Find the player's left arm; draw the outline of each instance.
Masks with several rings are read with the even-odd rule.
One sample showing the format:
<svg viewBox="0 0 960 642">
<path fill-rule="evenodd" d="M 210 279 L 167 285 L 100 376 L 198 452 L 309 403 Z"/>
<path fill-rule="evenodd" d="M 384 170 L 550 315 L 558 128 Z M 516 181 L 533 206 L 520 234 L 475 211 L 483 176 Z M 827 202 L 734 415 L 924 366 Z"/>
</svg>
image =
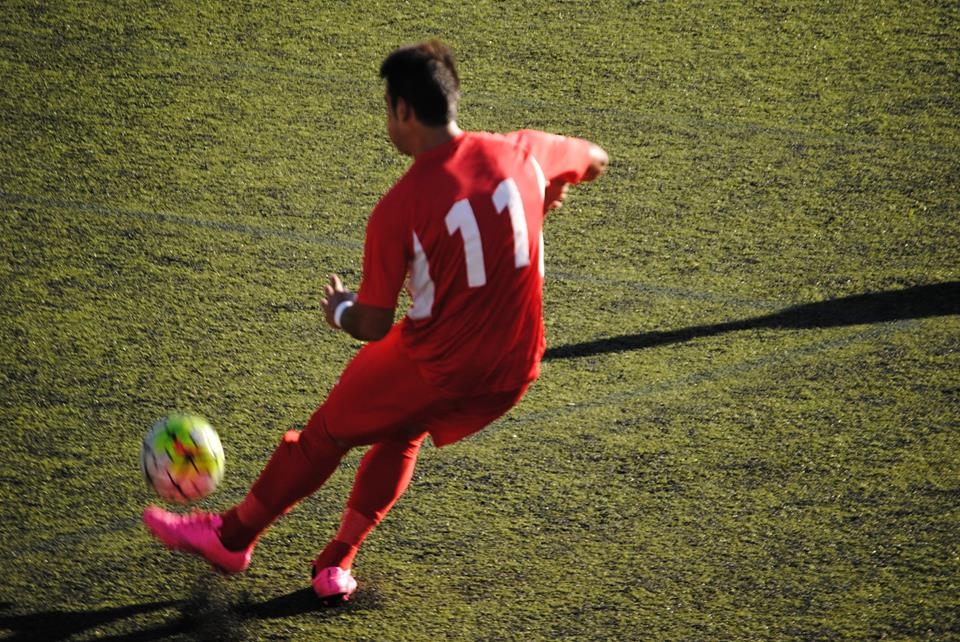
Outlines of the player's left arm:
<svg viewBox="0 0 960 642">
<path fill-rule="evenodd" d="M 545 191 L 544 214 L 559 208 L 567 196 L 570 185 L 595 180 L 605 172 L 609 161 L 607 152 L 597 144 L 585 139 L 558 135 L 536 130 L 527 129 L 508 133 L 507 137 L 518 142 L 529 150 L 537 161 L 547 182 Z"/>
<path fill-rule="evenodd" d="M 587 165 L 577 182 L 586 182 L 596 180 L 605 172 L 609 162 L 609 158 L 607 152 L 597 144 L 587 141 L 583 141 L 588 144 Z M 549 182 L 545 190 L 545 213 L 555 210 L 560 208 L 568 193 L 570 183 L 569 176 L 560 176 Z"/>
<path fill-rule="evenodd" d="M 609 157 L 606 151 L 597 144 L 590 142 L 589 156 L 590 162 L 580 182 L 587 182 L 592 181 L 600 177 L 606 171 L 609 161 Z"/>
<path fill-rule="evenodd" d="M 324 286 L 324 297 L 321 302 L 327 322 L 331 327 L 342 329 L 355 338 L 364 341 L 376 341 L 382 339 L 389 331 L 393 323 L 395 310 L 367 305 L 357 302 L 357 295 L 344 287 L 338 275 L 332 274 L 328 284 Z"/>
</svg>

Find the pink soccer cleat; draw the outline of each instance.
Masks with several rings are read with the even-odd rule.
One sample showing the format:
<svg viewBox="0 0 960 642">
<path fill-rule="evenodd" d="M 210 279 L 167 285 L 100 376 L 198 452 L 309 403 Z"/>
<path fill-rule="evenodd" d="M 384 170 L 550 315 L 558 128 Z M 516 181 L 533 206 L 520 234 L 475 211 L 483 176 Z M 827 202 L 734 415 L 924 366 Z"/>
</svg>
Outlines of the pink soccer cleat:
<svg viewBox="0 0 960 642">
<path fill-rule="evenodd" d="M 332 604 L 348 600 L 350 596 L 357 588 L 357 583 L 350 570 L 343 570 L 338 565 L 318 570 L 314 567 L 313 574 L 312 587 L 319 598 L 327 604 Z"/>
<path fill-rule="evenodd" d="M 228 550 L 219 539 L 219 531 L 222 521 L 219 515 L 197 511 L 183 515 L 167 511 L 155 506 L 150 506 L 143 512 L 143 521 L 150 532 L 168 548 L 194 554 L 204 558 L 219 571 L 232 574 L 243 572 L 249 565 L 253 548 L 252 544 L 247 550 L 237 552 Z"/>
</svg>

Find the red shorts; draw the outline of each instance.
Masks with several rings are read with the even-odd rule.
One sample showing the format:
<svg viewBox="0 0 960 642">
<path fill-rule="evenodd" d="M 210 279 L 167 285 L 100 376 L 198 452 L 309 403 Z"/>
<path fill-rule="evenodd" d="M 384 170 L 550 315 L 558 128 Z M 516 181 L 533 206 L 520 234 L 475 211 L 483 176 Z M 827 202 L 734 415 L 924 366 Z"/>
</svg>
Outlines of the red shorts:
<svg viewBox="0 0 960 642">
<path fill-rule="evenodd" d="M 413 434 L 429 432 L 433 442 L 438 447 L 456 442 L 482 429 L 504 414 L 520 401 L 529 384 L 513 391 L 461 396 L 452 396 L 427 383 L 421 375 L 417 364 L 411 360 L 402 344 L 399 326 L 395 325 L 382 340 L 365 344 L 348 364 L 325 401 L 313 414 L 304 430 L 323 429 L 340 444 L 348 446 L 368 445 L 402 432 Z"/>
</svg>

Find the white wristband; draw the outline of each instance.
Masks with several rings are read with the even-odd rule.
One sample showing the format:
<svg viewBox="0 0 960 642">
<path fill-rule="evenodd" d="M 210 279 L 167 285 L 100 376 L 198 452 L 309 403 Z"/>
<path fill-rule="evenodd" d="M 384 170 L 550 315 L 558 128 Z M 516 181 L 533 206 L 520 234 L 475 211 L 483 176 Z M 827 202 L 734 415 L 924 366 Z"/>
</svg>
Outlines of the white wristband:
<svg viewBox="0 0 960 642">
<path fill-rule="evenodd" d="M 333 317 L 334 324 L 339 328 L 342 328 L 341 323 L 342 316 L 346 309 L 353 306 L 354 302 L 350 300 L 344 300 L 339 303 L 334 312 Z"/>
</svg>

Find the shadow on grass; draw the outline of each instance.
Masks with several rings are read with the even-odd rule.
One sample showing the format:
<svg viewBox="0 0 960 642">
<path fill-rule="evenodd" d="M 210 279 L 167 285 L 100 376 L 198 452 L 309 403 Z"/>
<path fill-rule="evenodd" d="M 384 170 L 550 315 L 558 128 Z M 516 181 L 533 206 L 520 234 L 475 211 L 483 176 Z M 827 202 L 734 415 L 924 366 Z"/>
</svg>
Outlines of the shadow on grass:
<svg viewBox="0 0 960 642">
<path fill-rule="evenodd" d="M 253 619 L 277 619 L 312 614 L 319 619 L 333 618 L 343 613 L 375 608 L 377 601 L 376 591 L 344 604 L 326 605 L 320 602 L 309 587 L 288 593 L 263 602 L 252 602 L 247 595 L 233 596 L 206 580 L 202 580 L 195 586 L 191 599 L 162 601 L 85 611 L 45 611 L 16 615 L 2 615 L 15 606 L 9 603 L 0 603 L 0 631 L 7 630 L 13 633 L 4 640 L 25 641 L 29 640 L 46 641 L 64 640 L 99 627 L 106 627 L 125 619 L 167 609 L 177 609 L 179 614 L 164 622 L 129 632 L 106 636 L 98 636 L 97 639 L 115 642 L 145 642 L 178 637 L 201 640 L 217 639 L 238 642 L 254 638 L 245 630 L 244 622 Z M 128 628 L 135 628 L 139 625 L 131 623 Z"/>
<path fill-rule="evenodd" d="M 691 326 L 675 330 L 630 334 L 549 348 L 544 355 L 544 360 L 576 358 L 608 353 L 629 351 L 683 342 L 702 337 L 709 337 L 735 331 L 754 329 L 800 329 L 827 328 L 960 314 L 960 281 L 912 287 L 907 289 L 864 294 L 820 302 L 794 306 L 771 314 L 739 320 L 714 324 Z"/>
<path fill-rule="evenodd" d="M 64 640 L 80 633 L 130 617 L 162 610 L 182 605 L 183 601 L 160 601 L 149 603 L 85 611 L 42 611 L 35 613 L 20 615 L 0 615 L 0 630 L 9 630 L 13 632 L 6 640 L 41 640 L 45 641 Z M 109 639 L 140 640 L 159 640 L 184 631 L 183 624 L 177 621 L 142 632 L 136 636 Z M 13 605 L 6 603 L 1 606 L 3 611 L 9 610 Z"/>
</svg>

